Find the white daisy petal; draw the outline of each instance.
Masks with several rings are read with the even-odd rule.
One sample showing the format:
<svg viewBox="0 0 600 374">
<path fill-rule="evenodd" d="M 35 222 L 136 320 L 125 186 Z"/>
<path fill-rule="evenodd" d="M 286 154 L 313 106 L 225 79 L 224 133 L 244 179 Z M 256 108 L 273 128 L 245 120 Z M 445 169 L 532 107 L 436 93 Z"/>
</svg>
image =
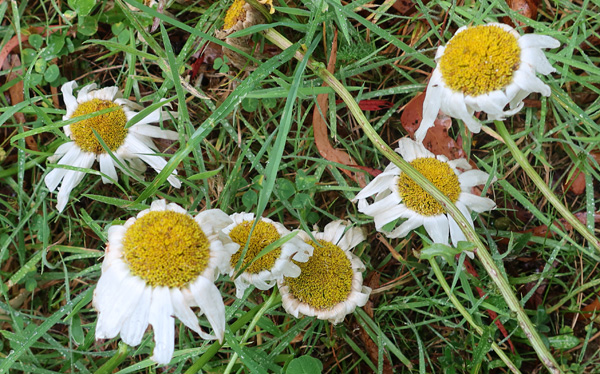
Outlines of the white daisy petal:
<svg viewBox="0 0 600 374">
<path fill-rule="evenodd" d="M 434 243 L 438 243 L 447 244 L 449 237 L 449 226 L 448 219 L 444 213 L 439 215 L 425 218 L 423 221 L 423 225 L 429 236 L 433 239 Z"/>
<path fill-rule="evenodd" d="M 189 284 L 190 289 L 195 298 L 197 305 L 202 309 L 214 331 L 215 335 L 220 342 L 223 342 L 225 326 L 225 308 L 220 291 L 218 289 L 214 284 L 214 283 L 203 277 L 198 277 L 196 281 Z"/>
<path fill-rule="evenodd" d="M 177 288 L 170 289 L 171 297 L 171 301 L 173 306 L 174 316 L 176 317 L 186 326 L 200 335 L 203 339 L 208 340 L 212 340 L 217 338 L 212 335 L 208 334 L 203 331 L 199 325 L 198 321 L 198 317 L 194 314 L 190 307 L 186 303 L 184 297 L 181 291 Z"/>
<path fill-rule="evenodd" d="M 101 172 L 114 180 L 118 178 L 114 162 L 109 154 L 100 154 L 98 158 L 100 169 Z M 114 183 L 109 179 L 102 176 L 103 183 L 108 184 Z"/>
<path fill-rule="evenodd" d="M 520 37 L 518 41 L 521 48 L 524 49 L 531 49 L 552 48 L 556 48 L 560 47 L 561 43 L 557 40 L 549 36 L 536 34 L 527 34 Z"/>
<path fill-rule="evenodd" d="M 61 86 L 61 91 L 63 95 L 63 100 L 67 109 L 67 112 L 72 112 L 76 109 L 77 105 L 77 100 L 73 94 L 73 90 L 77 87 L 77 83 L 74 81 L 69 81 Z"/>
<path fill-rule="evenodd" d="M 539 49 L 530 48 L 522 50 L 522 60 L 530 64 L 534 68 L 536 72 L 541 74 L 546 75 L 556 72 L 556 70 L 550 63 L 547 59 L 543 51 Z"/>
<path fill-rule="evenodd" d="M 544 96 L 551 96 L 551 90 L 549 86 L 544 83 L 532 73 L 526 70 L 520 70 L 515 73 L 515 83 L 524 91 L 541 93 Z"/>
<path fill-rule="evenodd" d="M 484 185 L 489 179 L 489 174 L 488 174 L 480 170 L 473 169 L 475 170 L 469 170 L 464 172 L 459 175 L 459 180 L 461 187 L 462 191 L 468 191 L 472 187 L 480 185 Z"/>
<path fill-rule="evenodd" d="M 436 68 L 432 74 L 423 104 L 423 115 L 421 123 L 415 134 L 415 138 L 418 142 L 422 142 L 429 128 L 434 126 L 434 122 L 436 119 L 441 106 L 444 87 L 442 80 L 442 75 L 440 70 Z"/>
<path fill-rule="evenodd" d="M 128 319 L 124 321 L 120 334 L 122 341 L 131 346 L 136 346 L 140 344 L 149 323 L 149 311 L 152 298 L 152 288 L 148 286 L 145 286 L 142 293 L 139 298 L 138 302 L 134 305 L 133 310 Z"/>
<path fill-rule="evenodd" d="M 386 236 L 390 238 L 398 238 L 407 236 L 409 232 L 423 225 L 424 221 L 423 217 L 419 215 L 415 215 L 404 222 L 398 227 L 389 233 L 386 233 Z"/>
<path fill-rule="evenodd" d="M 472 194 L 471 193 L 463 192 L 459 198 L 461 202 L 462 202 L 472 210 L 479 213 L 492 210 L 497 206 L 494 201 L 488 198 L 483 197 Z"/>
<path fill-rule="evenodd" d="M 171 302 L 170 295 L 168 287 L 158 287 L 153 289 L 152 294 L 152 299 L 149 311 L 149 323 L 153 326 L 155 345 L 151 359 L 164 366 L 170 362 L 174 352 L 174 327 L 173 308 Z"/>
</svg>

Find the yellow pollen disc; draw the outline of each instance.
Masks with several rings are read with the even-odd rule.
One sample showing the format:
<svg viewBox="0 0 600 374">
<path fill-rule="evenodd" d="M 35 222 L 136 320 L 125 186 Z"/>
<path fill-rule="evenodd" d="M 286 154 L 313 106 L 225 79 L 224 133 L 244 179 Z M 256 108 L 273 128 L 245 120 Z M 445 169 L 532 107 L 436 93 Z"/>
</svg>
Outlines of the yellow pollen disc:
<svg viewBox="0 0 600 374">
<path fill-rule="evenodd" d="M 138 219 L 126 231 L 123 241 L 123 247 L 124 259 L 133 274 L 140 277 L 153 287 L 163 286 L 172 287 L 182 287 L 202 274 L 208 265 L 210 256 L 209 242 L 206 236 L 196 221 L 186 214 L 170 211 L 151 211 Z"/>
<path fill-rule="evenodd" d="M 476 96 L 498 90 L 510 84 L 513 78 L 513 73 L 518 69 L 520 61 L 520 48 L 516 38 L 510 33 L 497 26 L 477 26 L 469 28 L 454 36 L 447 45 L 439 64 L 444 82 L 453 90 L 462 92 L 466 95 Z"/>
<path fill-rule="evenodd" d="M 227 30 L 236 25 L 238 21 L 243 21 L 246 16 L 246 11 L 243 6 L 247 3 L 243 0 L 235 0 L 234 2 L 228 9 L 225 16 L 224 21 L 223 30 Z"/>
<path fill-rule="evenodd" d="M 454 203 L 458 200 L 461 190 L 458 178 L 450 166 L 445 162 L 444 162 L 431 157 L 427 158 L 418 158 L 409 163 L 423 175 L 442 192 Z M 424 216 L 432 216 L 444 213 L 444 209 L 439 202 L 404 173 L 402 173 L 399 178 L 397 184 L 399 194 L 407 208 Z"/>
<path fill-rule="evenodd" d="M 244 271 L 253 274 L 257 274 L 264 270 L 268 270 L 272 269 L 276 260 L 281 256 L 281 249 L 277 248 L 256 260 L 255 259 L 260 252 L 270 244 L 281 238 L 280 235 L 274 225 L 260 220 L 253 230 L 243 262 L 241 267 L 245 267 L 248 263 L 252 262 L 250 266 Z M 240 245 L 240 249 L 236 253 L 232 255 L 230 262 L 231 266 L 235 268 L 239 260 L 248 239 L 254 221 L 244 221 L 233 228 L 229 234 L 232 241 Z"/>
<path fill-rule="evenodd" d="M 100 154 L 105 152 L 92 130 L 93 128 L 103 140 L 111 151 L 116 151 L 123 143 L 129 131 L 125 128 L 127 120 L 125 113 L 119 104 L 107 100 L 93 99 L 78 105 L 72 116 L 76 117 L 96 112 L 108 108 L 118 107 L 120 108 L 111 112 L 80 121 L 70 125 L 73 140 L 83 151 Z"/>
<path fill-rule="evenodd" d="M 313 242 L 308 242 L 313 246 L 314 250 L 313 254 L 306 263 L 293 262 L 301 268 L 301 274 L 296 278 L 285 278 L 285 283 L 289 288 L 294 297 L 302 302 L 320 310 L 330 309 L 341 302 L 347 300 L 352 288 L 352 280 L 354 275 L 350 261 L 342 249 L 332 243 L 322 240 L 318 240 L 320 246 Z"/>
</svg>

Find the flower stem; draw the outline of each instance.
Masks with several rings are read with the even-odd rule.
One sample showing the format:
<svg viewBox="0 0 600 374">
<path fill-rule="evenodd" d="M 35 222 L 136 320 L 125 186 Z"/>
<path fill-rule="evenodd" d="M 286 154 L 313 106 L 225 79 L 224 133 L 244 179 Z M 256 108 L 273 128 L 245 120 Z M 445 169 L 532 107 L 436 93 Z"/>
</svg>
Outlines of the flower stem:
<svg viewBox="0 0 600 374">
<path fill-rule="evenodd" d="M 458 299 L 452 292 L 437 262 L 436 258 L 432 257 L 429 260 L 431 266 L 442 287 L 455 307 L 476 331 L 479 335 L 483 335 L 484 331 L 482 327 L 479 326 Z M 492 342 L 492 349 L 497 353 L 500 358 L 513 373 L 517 374 L 521 373 L 504 352 L 496 343 Z"/>
<path fill-rule="evenodd" d="M 510 135 L 507 129 L 502 121 L 494 121 L 496 129 L 516 161 L 526 173 L 536 186 L 566 221 L 586 239 L 590 245 L 600 253 L 600 243 L 593 233 L 586 228 L 572 213 L 557 197 L 530 164 L 525 156 L 520 150 Z"/>
<path fill-rule="evenodd" d="M 352 96 L 339 80 L 327 70 L 324 64 L 310 59 L 307 66 L 312 70 L 334 90 L 346 104 L 352 114 L 374 146 L 421 187 L 435 198 L 455 220 L 469 241 L 473 243 L 477 249 L 476 253 L 487 272 L 496 285 L 510 309 L 514 312 L 520 325 L 541 361 L 551 373 L 555 374 L 563 372 L 543 342 L 535 327 L 516 298 L 509 283 L 503 276 L 487 249 L 467 220 L 453 203 L 426 178 L 395 152 L 385 143 L 373 128 Z M 262 32 L 266 38 L 283 50 L 291 47 L 292 43 L 274 29 L 269 29 Z M 302 51 L 297 51 L 295 57 L 301 61 L 304 57 Z"/>
<path fill-rule="evenodd" d="M 124 361 L 127 356 L 129 352 L 130 348 L 126 343 L 120 342 L 118 348 L 117 354 L 110 359 L 95 372 L 95 374 L 107 374 L 112 373 L 119 364 Z"/>
<path fill-rule="evenodd" d="M 254 327 L 260 318 L 269 307 L 279 301 L 281 297 L 279 293 L 275 290 L 274 290 L 268 300 L 262 304 L 254 307 L 246 313 L 230 326 L 229 330 L 232 334 L 236 332 L 248 323 L 252 318 L 252 322 L 242 340 L 241 344 L 247 340 L 249 333 Z M 184 374 L 195 374 L 199 372 L 208 361 L 216 354 L 223 344 L 217 341 L 216 340 L 204 353 Z M 235 362 L 235 359 L 230 360 Z"/>
</svg>

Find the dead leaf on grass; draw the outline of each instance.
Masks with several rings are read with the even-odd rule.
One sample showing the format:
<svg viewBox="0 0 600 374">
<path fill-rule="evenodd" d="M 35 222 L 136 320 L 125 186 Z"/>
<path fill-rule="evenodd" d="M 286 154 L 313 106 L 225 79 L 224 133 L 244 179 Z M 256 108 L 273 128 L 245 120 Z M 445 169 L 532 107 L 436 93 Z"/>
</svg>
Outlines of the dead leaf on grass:
<svg viewBox="0 0 600 374">
<path fill-rule="evenodd" d="M 11 81 L 18 78 L 21 70 L 21 62 L 17 54 L 13 54 L 4 63 L 3 70 L 8 70 L 12 71 L 7 76 L 7 81 Z M 11 105 L 16 105 L 24 101 L 24 84 L 22 80 L 19 80 L 8 89 Z M 32 150 L 38 151 L 37 143 L 33 137 L 34 136 L 27 136 L 25 140 L 27 147 Z M 20 112 L 16 112 L 14 115 L 16 122 L 22 125 L 26 122 L 24 114 Z M 25 128 L 26 131 L 29 128 Z"/>
<path fill-rule="evenodd" d="M 538 7 L 541 0 L 506 0 L 507 5 L 513 10 L 523 15 L 528 18 L 533 19 L 537 19 Z M 506 16 L 501 20 L 505 23 L 514 27 L 515 25 L 510 17 Z M 525 24 L 521 22 L 517 22 L 521 26 L 525 26 Z M 524 29 L 528 30 L 529 26 Z"/>
<path fill-rule="evenodd" d="M 466 158 L 466 154 L 460 145 L 448 134 L 448 130 L 452 125 L 452 118 L 440 112 L 434 123 L 434 127 L 429 129 L 422 143 L 428 150 L 437 155 L 444 155 L 451 160 L 459 158 Z M 421 122 L 423 110 L 423 102 L 425 98 L 425 91 L 412 99 L 405 107 L 401 116 L 401 121 L 402 125 L 409 135 L 413 137 Z"/>
<path fill-rule="evenodd" d="M 575 168 L 570 179 L 563 185 L 563 190 L 568 190 L 576 195 L 580 195 L 584 193 L 586 188 L 585 181 L 585 174 L 581 172 L 578 168 Z M 592 152 L 590 155 L 596 160 L 596 162 L 600 163 L 600 153 L 596 152 Z"/>
<path fill-rule="evenodd" d="M 330 161 L 350 166 L 356 166 L 356 162 L 343 150 L 334 148 L 330 143 L 328 132 L 327 123 L 324 116 L 328 111 L 328 94 L 321 94 L 317 96 L 317 104 L 313 111 L 313 129 L 315 141 L 318 150 L 322 157 Z M 327 68 L 329 72 L 333 73 L 337 54 L 337 30 L 334 35 L 330 57 Z M 364 174 L 358 174 L 346 169 L 340 169 L 342 171 L 360 185 L 361 189 L 366 186 L 366 182 Z M 327 83 L 323 83 L 324 88 Z"/>
</svg>

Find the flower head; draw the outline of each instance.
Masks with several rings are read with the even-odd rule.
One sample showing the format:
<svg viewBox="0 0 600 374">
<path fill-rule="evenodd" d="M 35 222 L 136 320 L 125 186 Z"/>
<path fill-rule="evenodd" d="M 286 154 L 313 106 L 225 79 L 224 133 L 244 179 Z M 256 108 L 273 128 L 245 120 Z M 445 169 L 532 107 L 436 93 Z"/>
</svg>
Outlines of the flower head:
<svg viewBox="0 0 600 374">
<path fill-rule="evenodd" d="M 439 110 L 464 122 L 471 132 L 478 133 L 482 124 L 472 116 L 475 111 L 487 112 L 489 119 L 500 119 L 514 114 L 521 110 L 524 98 L 534 91 L 548 97 L 551 93 L 550 88 L 537 77 L 536 73 L 547 75 L 555 71 L 543 53 L 542 48 L 556 48 L 561 44 L 552 37 L 534 34 L 521 35 L 510 26 L 498 23 L 491 23 L 485 25 L 459 28 L 447 45 L 438 48 L 435 58 L 437 65 L 430 79 L 423 107 L 423 120 L 415 135 L 416 141 L 422 141 L 428 129 L 433 125 Z M 508 104 L 510 109 L 504 110 Z"/>
<path fill-rule="evenodd" d="M 236 297 L 242 298 L 245 290 L 250 284 L 262 290 L 266 290 L 272 288 L 277 280 L 283 279 L 284 276 L 291 277 L 297 277 L 300 273 L 300 268 L 292 262 L 292 258 L 298 262 L 306 262 L 314 249 L 297 237 L 293 237 L 279 247 L 258 258 L 257 257 L 266 247 L 291 233 L 283 225 L 268 218 L 261 217 L 252 231 L 255 219 L 253 213 L 236 213 L 231 216 L 233 223 L 224 229 L 223 233 L 229 236 L 233 242 L 239 245 L 239 249 L 231 258 L 229 265 L 229 276 L 234 277 L 236 267 L 248 242 L 247 249 L 242 262 L 241 268 L 247 267 L 234 281 L 236 288 Z"/>
<path fill-rule="evenodd" d="M 356 195 L 359 211 L 374 217 L 376 229 L 391 238 L 405 237 L 412 229 L 423 226 L 435 243 L 448 244 L 449 236 L 453 245 L 466 239 L 456 222 L 432 196 L 420 187 L 394 164 L 389 164 L 384 171 Z M 468 162 L 464 159 L 448 160 L 445 156 L 432 154 L 421 144 L 407 138 L 399 140 L 399 146 L 396 150 L 401 156 L 430 181 L 456 205 L 468 221 L 472 224 L 471 211 L 482 212 L 494 209 L 495 204 L 491 199 L 471 194 L 472 187 L 486 183 L 489 178 L 488 174 L 479 170 L 472 170 Z M 384 231 L 383 226 L 399 218 L 406 219 L 401 225 L 391 231 Z M 369 204 L 366 199 L 373 196 L 374 202 Z"/>
<path fill-rule="evenodd" d="M 152 325 L 156 342 L 152 359 L 161 364 L 168 364 L 174 352 L 174 317 L 178 318 L 188 327 L 199 334 L 202 338 L 223 340 L 225 324 L 225 310 L 220 291 L 213 283 L 220 271 L 225 269 L 231 255 L 239 247 L 221 234 L 221 229 L 231 223 L 229 216 L 217 209 L 203 211 L 193 218 L 182 208 L 176 204 L 167 204 L 163 199 L 152 202 L 150 208 L 127 220 L 124 225 L 111 226 L 108 232 L 108 242 L 100 279 L 94 293 L 93 304 L 99 314 L 96 329 L 96 339 L 111 339 L 120 333 L 122 341 L 131 346 L 139 345 L 148 325 Z M 214 335 L 206 333 L 199 326 L 197 317 L 192 308 L 198 306 L 214 330 Z"/>
<path fill-rule="evenodd" d="M 159 108 L 129 128 L 125 127 L 127 121 L 134 117 L 142 107 L 135 103 L 122 98 L 117 87 L 108 87 L 96 90 L 96 84 L 92 83 L 80 89 L 76 99 L 72 91 L 78 85 L 74 80 L 64 84 L 61 88 L 67 112 L 63 120 L 91 114 L 105 109 L 109 112 L 79 121 L 64 127 L 65 134 L 72 140 L 59 146 L 54 155 L 48 159 L 52 162 L 59 160 L 57 165 L 65 165 L 80 168 L 90 168 L 97 159 L 99 163 L 103 183 L 112 183 L 117 179 L 116 167 L 120 167 L 97 139 L 100 137 L 116 159 L 123 163 L 127 161 L 134 172 L 139 174 L 146 170 L 145 162 L 159 173 L 167 163 L 162 157 L 155 155 L 157 149 L 151 138 L 178 139 L 178 132 L 163 130 L 148 123 L 160 121 L 164 116 Z M 44 178 L 46 185 L 52 193 L 61 183 L 57 198 L 57 208 L 60 212 L 65 208 L 71 192 L 81 181 L 86 174 L 81 171 L 71 170 L 64 168 L 54 168 Z M 175 177 L 176 171 L 167 179 L 172 186 L 179 188 L 182 183 Z"/>
<path fill-rule="evenodd" d="M 224 18 L 223 30 L 216 31 L 216 36 L 224 41 L 228 44 L 246 53 L 255 57 L 260 58 L 261 54 L 252 40 L 252 36 L 248 35 L 239 37 L 228 37 L 233 33 L 255 25 L 264 23 L 265 19 L 261 13 L 243 0 L 235 0 L 228 9 Z M 223 53 L 236 68 L 252 70 L 256 69 L 255 63 L 249 63 L 247 58 L 229 48 L 223 48 Z"/>
<path fill-rule="evenodd" d="M 323 232 L 316 232 L 312 233 L 317 242 L 311 240 L 308 234 L 300 232 L 302 239 L 313 247 L 313 254 L 306 263 L 297 263 L 301 270 L 300 274 L 297 278 L 287 277 L 277 282 L 282 296 L 282 303 L 285 310 L 297 318 L 301 315 L 312 316 L 335 323 L 341 322 L 347 314 L 352 313 L 356 307 L 365 306 L 372 289 L 363 285 L 362 273 L 365 269 L 364 265 L 359 258 L 349 251 L 366 239 L 360 228 L 349 228 L 347 222 L 339 220 L 326 225 Z"/>
</svg>

